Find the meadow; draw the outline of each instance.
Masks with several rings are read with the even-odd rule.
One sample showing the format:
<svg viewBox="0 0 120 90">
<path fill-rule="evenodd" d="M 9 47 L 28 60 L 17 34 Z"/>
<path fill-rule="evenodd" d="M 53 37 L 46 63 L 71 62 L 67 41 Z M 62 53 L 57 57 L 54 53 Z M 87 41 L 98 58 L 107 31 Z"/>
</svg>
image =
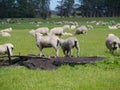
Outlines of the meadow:
<svg viewBox="0 0 120 90">
<path fill-rule="evenodd" d="M 13 67 L 1 67 L 0 70 L 0 90 L 52 90 L 120 90 L 120 84 L 119 86 L 120 80 L 120 50 L 118 55 L 112 55 L 106 47 L 105 44 L 105 40 L 107 36 L 109 33 L 113 33 L 119 37 L 120 37 L 120 29 L 114 30 L 110 30 L 108 29 L 108 25 L 98 25 L 92 24 L 94 28 L 90 30 L 88 30 L 87 34 L 83 35 L 78 35 L 74 36 L 78 39 L 80 47 L 80 57 L 85 56 L 101 56 L 106 58 L 104 61 L 96 62 L 96 64 L 77 65 L 73 67 L 68 65 L 64 65 L 59 68 L 60 69 L 50 71 L 46 70 L 39 70 L 41 69 L 35 70 L 30 70 L 26 68 L 21 66 Z M 106 18 L 83 18 L 78 17 L 74 18 L 51 18 L 46 21 L 38 18 L 27 18 L 11 19 L 14 21 L 18 20 L 21 23 L 14 23 L 0 24 L 0 30 L 6 28 L 12 27 L 13 29 L 14 30 L 10 33 L 12 37 L 0 37 L 0 44 L 7 43 L 9 42 L 14 44 L 14 52 L 13 50 L 14 55 L 24 55 L 33 54 L 37 55 L 39 54 L 39 50 L 36 45 L 36 42 L 34 37 L 28 33 L 31 29 L 35 29 L 39 27 L 47 27 L 51 29 L 51 28 L 59 26 L 64 26 L 62 25 L 58 25 L 54 24 L 54 22 L 63 21 L 77 21 L 79 25 L 87 25 L 86 21 L 90 21 L 94 20 L 98 21 L 101 20 L 107 22 L 111 22 L 109 21 L 113 20 L 120 23 L 120 19 L 119 17 L 113 18 L 110 17 Z M 51 55 L 51 56 L 55 55 L 55 50 L 51 48 L 47 48 L 42 50 L 45 55 Z M 60 52 L 59 53 L 62 58 L 63 54 L 61 48 L 59 48 Z M 29 23 L 32 22 L 42 22 L 39 26 L 35 23 Z M 74 33 L 74 30 L 66 30 L 66 32 Z M 75 48 L 73 51 L 73 55 L 76 56 L 76 51 Z M 8 19 L 2 19 L 4 20 L 0 20 L 0 22 L 4 22 Z M 62 38 L 66 38 L 71 36 L 62 36 L 64 37 L 59 37 Z"/>
</svg>

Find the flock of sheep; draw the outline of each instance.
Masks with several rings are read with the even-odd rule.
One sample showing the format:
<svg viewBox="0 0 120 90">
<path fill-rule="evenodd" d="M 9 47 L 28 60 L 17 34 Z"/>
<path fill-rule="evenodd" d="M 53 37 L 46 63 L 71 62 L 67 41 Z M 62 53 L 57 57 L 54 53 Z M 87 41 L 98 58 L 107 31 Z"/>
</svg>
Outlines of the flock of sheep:
<svg viewBox="0 0 120 90">
<path fill-rule="evenodd" d="M 38 47 L 40 50 L 40 56 L 42 56 L 42 50 L 43 48 L 52 47 L 54 48 L 56 52 L 56 56 L 59 56 L 59 48 L 58 46 L 60 45 L 62 49 L 65 56 L 72 56 L 72 48 L 76 47 L 77 51 L 77 56 L 79 56 L 80 49 L 78 40 L 76 39 L 78 38 L 72 37 L 71 37 L 67 39 L 60 39 L 58 36 L 66 35 L 64 33 L 65 26 L 63 27 L 58 27 L 52 28 L 50 32 L 48 32 L 48 28 L 47 27 L 43 27 L 35 30 L 31 30 L 29 33 L 33 35 L 35 37 L 36 41 L 36 43 Z M 46 30 L 46 34 L 45 32 L 43 33 L 44 30 Z M 68 26 L 67 24 L 66 26 Z"/>
<path fill-rule="evenodd" d="M 34 30 L 30 30 L 29 33 L 34 36 L 34 37 L 36 40 L 36 44 L 37 46 L 40 50 L 40 57 L 42 57 L 43 56 L 42 51 L 44 48 L 48 48 L 51 47 L 55 49 L 56 54 L 55 56 L 59 57 L 59 46 L 60 46 L 62 50 L 64 55 L 67 56 L 72 56 L 72 49 L 75 47 L 77 51 L 76 55 L 79 56 L 80 51 L 80 47 L 78 39 L 75 36 L 74 38 L 72 33 L 65 32 L 65 30 L 74 30 L 74 35 L 80 34 L 84 34 L 87 33 L 88 28 L 89 29 L 93 29 L 93 26 L 91 25 L 86 25 L 88 26 L 83 25 L 79 27 L 77 23 L 77 22 L 71 25 L 65 25 L 61 27 L 55 27 L 49 30 L 49 28 L 48 27 L 44 27 L 38 28 Z M 118 53 L 118 51 L 120 47 L 120 39 L 116 36 L 113 34 L 108 34 L 108 37 L 107 37 L 105 42 L 106 46 L 110 51 L 110 52 L 114 53 Z M 4 54 L 8 53 L 8 50 L 6 49 L 9 49 L 11 57 L 13 55 L 13 51 L 14 45 L 10 43 L 7 43 L 5 44 L 0 45 L 0 54 Z M 12 36 L 8 33 L 12 31 L 12 28 L 11 27 L 6 29 L 0 30 L 0 36 Z M 90 24 L 92 23 L 96 23 L 96 25 L 104 25 L 107 23 L 103 22 L 99 21 L 99 22 L 92 21 L 90 22 L 86 22 Z M 114 27 L 119 28 L 120 28 L 120 24 L 116 24 L 118 25 L 107 26 L 110 28 L 114 29 Z M 61 39 L 60 36 L 64 36 L 63 35 L 71 36 L 69 38 L 65 39 Z"/>
</svg>

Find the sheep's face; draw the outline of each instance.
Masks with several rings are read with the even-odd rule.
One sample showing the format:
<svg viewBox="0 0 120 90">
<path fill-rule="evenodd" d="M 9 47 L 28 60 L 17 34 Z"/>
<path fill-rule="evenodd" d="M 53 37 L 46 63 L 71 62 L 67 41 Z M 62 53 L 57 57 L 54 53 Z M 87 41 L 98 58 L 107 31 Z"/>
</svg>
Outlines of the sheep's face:
<svg viewBox="0 0 120 90">
<path fill-rule="evenodd" d="M 112 49 L 113 51 L 118 49 L 119 48 L 119 44 L 118 43 L 114 41 L 112 44 Z"/>
</svg>

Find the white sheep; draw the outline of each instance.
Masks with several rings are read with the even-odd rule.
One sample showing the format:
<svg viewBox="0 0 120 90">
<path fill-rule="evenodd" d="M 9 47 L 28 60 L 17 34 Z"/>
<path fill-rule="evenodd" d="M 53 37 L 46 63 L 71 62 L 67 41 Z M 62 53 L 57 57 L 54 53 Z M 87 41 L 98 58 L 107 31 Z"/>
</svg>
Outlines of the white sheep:
<svg viewBox="0 0 120 90">
<path fill-rule="evenodd" d="M 85 26 L 80 26 L 82 27 L 77 28 L 75 32 L 75 34 L 85 34 L 87 31 L 87 27 Z"/>
<path fill-rule="evenodd" d="M 41 35 L 43 34 L 37 33 L 35 35 L 37 47 L 40 49 L 40 56 L 42 56 L 42 49 L 45 48 L 53 47 L 54 48 L 56 52 L 56 56 L 58 56 L 59 52 L 58 46 L 59 44 L 59 38 L 58 37 L 54 35 L 49 35 L 45 36 Z"/>
<path fill-rule="evenodd" d="M 62 49 L 65 56 L 73 56 L 72 55 L 72 48 L 76 47 L 77 51 L 77 56 L 79 56 L 80 49 L 78 40 L 76 39 L 78 38 L 72 37 L 68 37 L 70 38 L 63 40 L 65 39 L 61 39 L 60 41 L 60 45 Z M 70 55 L 68 55 L 68 54 L 69 54 Z"/>
<path fill-rule="evenodd" d="M 35 37 L 35 32 L 36 34 L 35 29 L 34 31 L 33 29 L 28 32 Z"/>
<path fill-rule="evenodd" d="M 49 28 L 45 27 L 40 27 L 42 28 L 39 28 L 35 30 L 33 29 L 28 32 L 35 37 L 35 33 L 39 33 L 44 35 L 48 35 L 49 31 Z"/>
<path fill-rule="evenodd" d="M 115 54 L 116 52 L 117 54 L 120 46 L 120 39 L 116 36 L 113 34 L 108 34 L 108 37 L 107 37 L 105 42 L 106 46 L 110 51 L 111 52 Z"/>
<path fill-rule="evenodd" d="M 118 29 L 117 26 L 113 25 L 115 26 L 108 26 L 109 29 L 112 30 Z"/>
<path fill-rule="evenodd" d="M 65 30 L 70 30 L 70 25 L 64 25 L 63 28 Z"/>
<path fill-rule="evenodd" d="M 37 29 L 36 28 L 35 32 L 38 32 L 44 35 L 47 35 L 49 31 L 49 28 L 47 27 L 42 27 Z"/>
<path fill-rule="evenodd" d="M 120 28 L 120 24 L 119 22 L 116 26 L 119 30 Z"/>
<path fill-rule="evenodd" d="M 76 29 L 76 25 L 71 25 L 71 30 L 72 30 Z"/>
<path fill-rule="evenodd" d="M 66 32 L 65 32 L 64 31 L 63 36 L 72 36 L 74 34 Z"/>
<path fill-rule="evenodd" d="M 63 31 L 64 31 L 63 27 L 55 27 L 51 29 L 50 32 L 51 35 L 56 35 L 60 36 L 63 35 Z"/>
<path fill-rule="evenodd" d="M 10 28 L 7 28 L 0 31 L 4 32 L 11 32 L 12 30 L 11 26 Z"/>
<path fill-rule="evenodd" d="M 88 30 L 89 29 L 93 29 L 93 26 L 91 25 L 87 25 Z"/>
<path fill-rule="evenodd" d="M 11 35 L 7 32 L 0 31 L 0 36 L 6 37 L 10 37 Z"/>
<path fill-rule="evenodd" d="M 10 55 L 11 57 L 13 55 L 13 51 L 14 45 L 10 43 L 8 43 L 0 45 L 0 54 L 7 54 L 8 53 L 7 48 L 9 49 Z"/>
</svg>

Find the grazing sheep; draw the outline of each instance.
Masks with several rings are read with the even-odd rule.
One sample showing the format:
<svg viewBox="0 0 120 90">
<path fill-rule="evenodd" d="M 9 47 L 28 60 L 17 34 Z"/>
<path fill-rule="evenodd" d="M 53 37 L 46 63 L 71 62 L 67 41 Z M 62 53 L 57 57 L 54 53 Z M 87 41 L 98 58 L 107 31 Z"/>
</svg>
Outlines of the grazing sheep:
<svg viewBox="0 0 120 90">
<path fill-rule="evenodd" d="M 8 53 L 7 48 L 8 48 L 10 52 L 10 56 L 14 55 L 13 54 L 13 48 L 14 48 L 13 44 L 9 43 L 4 44 L 0 45 L 0 54 L 7 54 Z"/>
<path fill-rule="evenodd" d="M 87 25 L 88 30 L 89 29 L 93 29 L 93 26 L 91 25 Z"/>
<path fill-rule="evenodd" d="M 38 32 L 44 35 L 48 35 L 49 29 L 48 27 L 43 27 L 36 29 L 35 32 Z"/>
<path fill-rule="evenodd" d="M 36 34 L 35 29 L 34 31 L 33 29 L 28 32 L 35 37 L 35 32 Z"/>
<path fill-rule="evenodd" d="M 103 21 L 99 21 L 95 23 L 97 24 L 95 25 L 106 25 L 108 23 Z"/>
<path fill-rule="evenodd" d="M 60 36 L 64 34 L 63 33 L 64 29 L 61 27 L 55 27 L 51 29 L 50 32 L 51 35 L 56 35 Z"/>
<path fill-rule="evenodd" d="M 107 27 L 111 30 L 118 29 L 117 26 L 109 26 Z"/>
<path fill-rule="evenodd" d="M 39 28 L 35 30 L 33 30 L 33 29 L 28 32 L 35 37 L 35 33 L 39 33 L 43 35 L 48 35 L 49 31 L 49 28 L 45 27 L 40 27 L 42 28 Z"/>
<path fill-rule="evenodd" d="M 63 28 L 65 30 L 70 30 L 70 25 L 64 25 Z"/>
<path fill-rule="evenodd" d="M 71 30 L 72 30 L 76 29 L 76 25 L 71 25 Z"/>
<path fill-rule="evenodd" d="M 119 30 L 120 28 L 120 24 L 119 22 L 116 26 Z"/>
<path fill-rule="evenodd" d="M 7 28 L 0 31 L 4 32 L 11 32 L 12 30 L 11 26 L 10 28 Z"/>
<path fill-rule="evenodd" d="M 116 21 L 112 20 L 113 21 L 110 21 L 112 25 L 116 25 Z"/>
<path fill-rule="evenodd" d="M 78 28 L 77 27 L 75 34 L 85 34 L 87 31 L 87 27 L 86 26 L 82 26 Z"/>
<path fill-rule="evenodd" d="M 11 35 L 7 32 L 0 31 L 0 36 L 6 37 L 10 37 Z"/>
<path fill-rule="evenodd" d="M 120 46 L 120 39 L 116 36 L 113 34 L 108 34 L 108 37 L 107 37 L 105 42 L 106 46 L 110 51 L 111 52 L 115 54 L 116 52 L 117 54 Z"/>
<path fill-rule="evenodd" d="M 45 36 L 41 35 L 43 34 L 37 33 L 35 35 L 37 47 L 40 49 L 40 56 L 42 56 L 42 49 L 44 48 L 53 47 L 54 48 L 56 52 L 56 56 L 58 56 L 59 52 L 58 46 L 59 44 L 59 38 L 58 37 L 54 35 L 49 35 Z"/>
<path fill-rule="evenodd" d="M 72 48 L 76 47 L 77 51 L 77 56 L 79 56 L 80 48 L 79 49 L 79 44 L 77 38 L 71 37 L 70 38 L 63 40 L 62 38 L 60 41 L 60 45 L 62 49 L 65 56 L 70 56 L 72 55 Z M 70 55 L 68 55 L 68 54 L 69 54 Z"/>
<path fill-rule="evenodd" d="M 66 32 L 65 32 L 64 31 L 63 36 L 72 36 L 74 34 Z"/>
</svg>

